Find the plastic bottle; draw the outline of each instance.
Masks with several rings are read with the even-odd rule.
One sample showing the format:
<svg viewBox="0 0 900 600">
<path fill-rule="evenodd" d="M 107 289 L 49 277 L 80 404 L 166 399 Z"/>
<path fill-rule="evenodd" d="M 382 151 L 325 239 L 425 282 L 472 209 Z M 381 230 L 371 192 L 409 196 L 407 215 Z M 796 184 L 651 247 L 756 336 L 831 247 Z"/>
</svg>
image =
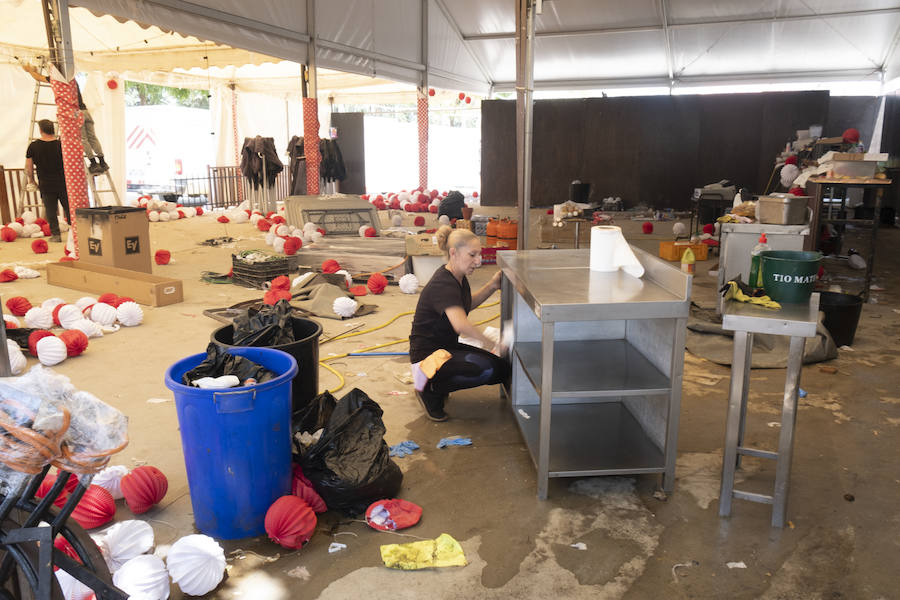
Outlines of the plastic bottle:
<svg viewBox="0 0 900 600">
<path fill-rule="evenodd" d="M 695 256 L 691 248 L 689 246 L 682 255 L 681 260 L 681 270 L 686 273 L 693 274 L 695 273 Z"/>
<path fill-rule="evenodd" d="M 749 285 L 754 288 L 762 287 L 762 275 L 760 267 L 761 262 L 761 258 L 760 254 L 764 251 L 771 250 L 767 243 L 767 238 L 765 233 L 762 233 L 759 239 L 759 243 L 755 246 L 751 252 L 751 265 L 749 277 Z"/>
</svg>

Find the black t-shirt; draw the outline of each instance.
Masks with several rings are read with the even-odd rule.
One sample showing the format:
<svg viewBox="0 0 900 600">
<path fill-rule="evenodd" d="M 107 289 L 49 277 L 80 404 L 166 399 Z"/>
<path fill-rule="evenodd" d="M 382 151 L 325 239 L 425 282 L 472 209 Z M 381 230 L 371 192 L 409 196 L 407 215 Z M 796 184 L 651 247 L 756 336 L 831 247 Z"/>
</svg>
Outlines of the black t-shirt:
<svg viewBox="0 0 900 600">
<path fill-rule="evenodd" d="M 472 303 L 471 290 L 466 276 L 460 283 L 444 265 L 437 270 L 422 291 L 415 312 L 410 337 L 410 359 L 413 364 L 426 358 L 437 349 L 448 349 L 458 344 L 458 335 L 452 326 L 445 312 L 448 307 L 461 306 L 467 315 L 470 311 Z"/>
<path fill-rule="evenodd" d="M 27 147 L 26 158 L 32 159 L 36 168 L 39 186 L 42 191 L 60 191 L 65 189 L 65 180 L 61 144 L 57 139 L 52 141 L 35 140 Z"/>
</svg>

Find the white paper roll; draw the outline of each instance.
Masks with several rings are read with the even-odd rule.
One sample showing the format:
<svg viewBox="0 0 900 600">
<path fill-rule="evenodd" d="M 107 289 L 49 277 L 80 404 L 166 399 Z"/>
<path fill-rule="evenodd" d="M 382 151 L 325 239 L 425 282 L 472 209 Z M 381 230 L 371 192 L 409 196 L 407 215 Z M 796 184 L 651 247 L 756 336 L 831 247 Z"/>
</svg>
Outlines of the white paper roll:
<svg viewBox="0 0 900 600">
<path fill-rule="evenodd" d="M 614 226 L 594 226 L 591 230 L 590 259 L 590 270 L 602 272 L 608 272 L 622 269 L 628 274 L 640 278 L 644 273 L 644 269 L 622 235 L 620 227 Z"/>
</svg>

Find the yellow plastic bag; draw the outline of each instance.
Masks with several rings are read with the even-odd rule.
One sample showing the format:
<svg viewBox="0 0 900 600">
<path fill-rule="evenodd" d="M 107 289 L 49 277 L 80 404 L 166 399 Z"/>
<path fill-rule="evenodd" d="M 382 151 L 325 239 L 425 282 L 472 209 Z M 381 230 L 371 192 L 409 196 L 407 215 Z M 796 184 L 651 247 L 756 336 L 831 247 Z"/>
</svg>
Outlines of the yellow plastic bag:
<svg viewBox="0 0 900 600">
<path fill-rule="evenodd" d="M 413 570 L 438 567 L 467 566 L 467 561 L 459 543 L 449 534 L 444 533 L 434 540 L 424 540 L 410 543 L 382 545 L 380 551 L 382 559 L 386 567 L 404 570 Z"/>
</svg>

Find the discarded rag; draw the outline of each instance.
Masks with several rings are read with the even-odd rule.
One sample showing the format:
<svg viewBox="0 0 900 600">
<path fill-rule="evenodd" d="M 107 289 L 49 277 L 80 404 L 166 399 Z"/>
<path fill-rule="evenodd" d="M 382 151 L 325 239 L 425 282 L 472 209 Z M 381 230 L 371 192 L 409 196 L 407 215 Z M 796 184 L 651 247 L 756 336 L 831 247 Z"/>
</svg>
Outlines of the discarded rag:
<svg viewBox="0 0 900 600">
<path fill-rule="evenodd" d="M 421 447 L 412 440 L 406 440 L 390 447 L 389 455 L 392 457 L 402 457 L 410 455 L 416 450 L 417 450 Z"/>
<path fill-rule="evenodd" d="M 767 308 L 774 309 L 780 309 L 781 305 L 766 295 L 755 297 L 748 294 L 741 287 L 740 282 L 732 280 L 726 283 L 720 290 L 723 294 L 724 299 L 728 300 L 732 299 L 740 302 L 751 303 Z"/>
<path fill-rule="evenodd" d="M 466 566 L 467 562 L 463 551 L 459 543 L 448 534 L 444 533 L 433 540 L 426 540 L 403 544 L 397 544 L 381 545 L 380 550 L 382 559 L 386 567 L 407 570 L 413 570 L 437 567 Z"/>
<path fill-rule="evenodd" d="M 437 372 L 452 356 L 450 352 L 444 349 L 438 349 L 421 361 L 411 365 L 411 369 L 414 381 L 414 386 L 417 391 L 423 391 L 427 383 Z"/>
<path fill-rule="evenodd" d="M 472 439 L 459 436 L 450 436 L 452 437 L 443 438 L 438 442 L 437 447 L 439 450 L 448 446 L 465 446 L 472 445 Z"/>
</svg>

